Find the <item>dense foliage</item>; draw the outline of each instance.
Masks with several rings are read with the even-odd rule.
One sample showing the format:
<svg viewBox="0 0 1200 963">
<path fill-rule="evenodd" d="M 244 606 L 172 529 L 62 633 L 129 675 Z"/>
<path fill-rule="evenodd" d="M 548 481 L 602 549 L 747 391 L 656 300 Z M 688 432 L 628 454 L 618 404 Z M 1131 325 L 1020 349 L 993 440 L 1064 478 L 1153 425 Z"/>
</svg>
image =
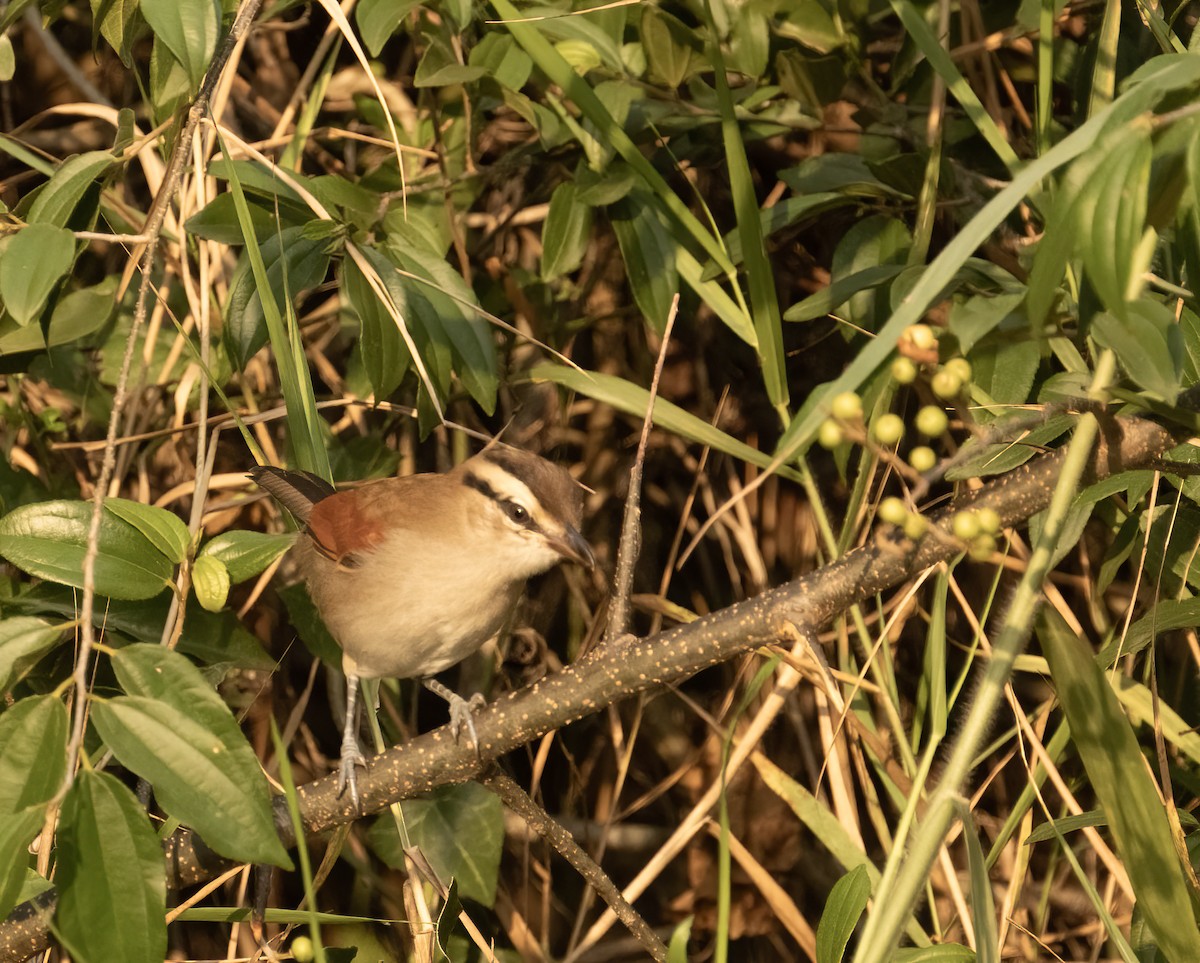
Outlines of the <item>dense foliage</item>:
<svg viewBox="0 0 1200 963">
<path fill-rule="evenodd" d="M 1200 40 L 1195 3 L 695 0 L 656 4 L 243 0 L 8 0 L 0 19 L 0 569 L 0 917 L 0 955 L 55 944 L 79 961 L 241 957 L 254 953 L 249 868 L 192 898 L 165 869 L 160 842 L 192 833 L 227 860 L 283 867 L 266 897 L 266 937 L 298 959 L 639 959 L 650 953 L 746 960 L 1200 959 L 1196 841 L 1200 489 L 1194 476 L 1200 349 Z M 582 720 L 504 756 L 499 764 L 593 856 L 597 876 L 581 875 L 499 802 L 493 782 L 446 785 L 286 850 L 276 832 L 307 817 L 294 787 L 325 777 L 337 752 L 339 654 L 289 565 L 290 525 L 244 477 L 254 463 L 288 464 L 342 482 L 453 466 L 494 435 L 557 459 L 589 488 L 586 530 L 603 572 L 555 572 L 533 585 L 512 638 L 448 679 L 499 697 L 621 639 L 609 594 L 637 442 L 648 417 L 631 631 L 649 637 L 816 572 L 862 545 L 904 554 L 940 539 L 946 559 L 843 613 L 810 648 L 805 625 L 684 682 L 670 674 L 671 652 L 643 671 L 680 685 L 579 711 Z M 390 746 L 443 723 L 445 709 L 407 684 L 383 683 L 377 735 Z M 1044 452 L 1058 452 L 1055 489 L 1025 513 L 968 507 L 984 485 L 999 499 Z M 1168 427 L 1179 446 L 1093 474 L 1088 460 L 1139 418 Z M 597 875 L 613 878 L 649 926 L 636 943 L 599 909 Z"/>
</svg>

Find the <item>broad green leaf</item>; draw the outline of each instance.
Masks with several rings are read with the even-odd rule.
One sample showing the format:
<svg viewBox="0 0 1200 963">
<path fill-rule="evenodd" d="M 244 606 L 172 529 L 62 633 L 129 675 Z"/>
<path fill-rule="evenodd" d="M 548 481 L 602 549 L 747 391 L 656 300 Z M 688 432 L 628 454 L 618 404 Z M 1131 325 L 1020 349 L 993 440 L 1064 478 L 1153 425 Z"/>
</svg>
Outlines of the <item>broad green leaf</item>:
<svg viewBox="0 0 1200 963">
<path fill-rule="evenodd" d="M 444 884 L 456 880 L 462 896 L 490 907 L 494 903 L 504 834 L 502 804 L 497 796 L 475 782 L 438 787 L 428 798 L 404 801 L 403 808 L 406 825 L 412 842 L 420 848 Z M 404 866 L 404 856 L 392 817 L 387 813 L 372 826 L 370 837 L 373 847 L 390 866 Z"/>
<path fill-rule="evenodd" d="M 428 43 L 415 71 L 413 82 L 417 88 L 441 87 L 469 83 L 485 75 L 484 68 L 461 64 L 448 43 L 441 36 L 434 35 L 426 38 Z"/>
<path fill-rule="evenodd" d="M 1138 386 L 1154 393 L 1169 404 L 1173 404 L 1180 388 L 1179 377 L 1184 352 L 1181 333 L 1174 321 L 1174 315 L 1166 306 L 1153 301 L 1142 299 L 1125 306 L 1121 316 L 1108 312 L 1101 312 L 1092 319 L 1092 333 L 1100 344 L 1113 349 L 1121 366 Z"/>
<path fill-rule="evenodd" d="M 101 182 L 103 176 L 118 163 L 116 159 L 109 151 L 91 151 L 70 157 L 56 169 L 48 182 L 41 190 L 29 210 L 27 218 L 28 223 L 67 227 L 81 200 Z"/>
<path fill-rule="evenodd" d="M 30 860 L 28 849 L 29 845 L 42 828 L 45 818 L 45 806 L 35 806 L 13 814 L 5 814 L 0 821 L 0 920 L 5 919 L 17 904 L 25 881 Z"/>
<path fill-rule="evenodd" d="M 187 526 L 173 513 L 161 508 L 126 499 L 113 497 L 105 500 L 105 509 L 137 529 L 167 558 L 175 564 L 179 564 L 186 558 L 191 539 Z"/>
<path fill-rule="evenodd" d="M 124 647 L 113 654 L 112 664 L 122 688 L 131 696 L 147 698 L 187 716 L 220 742 L 225 772 L 239 782 L 246 797 L 265 813 L 267 827 L 273 826 L 270 811 L 270 790 L 257 759 L 228 707 L 198 669 L 184 656 L 160 645 L 137 644 Z M 279 844 L 273 829 L 267 835 L 269 843 Z M 252 835 L 263 828 L 260 823 L 252 826 Z M 277 853 L 287 859 L 280 847 Z"/>
<path fill-rule="evenodd" d="M 26 808 L 46 803 L 58 793 L 65 777 L 68 718 L 64 704 L 55 696 L 45 695 L 24 698 L 0 714 L 0 825 L 12 814 Z"/>
<path fill-rule="evenodd" d="M 791 322 L 804 322 L 831 314 L 852 297 L 860 292 L 875 288 L 892 280 L 904 270 L 904 264 L 884 264 L 865 268 L 848 276 L 840 278 L 821 290 L 790 307 L 783 315 L 783 320 Z"/>
<path fill-rule="evenodd" d="M 679 289 L 679 280 L 676 268 L 676 243 L 642 188 L 638 188 L 609 209 L 612 226 L 617 237 L 635 302 L 652 328 L 660 333 L 664 331 L 672 300 Z"/>
<path fill-rule="evenodd" d="M 897 949 L 891 959 L 896 963 L 976 963 L 977 957 L 975 952 L 968 947 L 960 944 L 941 944 L 932 946 Z"/>
<path fill-rule="evenodd" d="M 992 893 L 992 884 L 989 877 L 974 820 L 969 806 L 964 802 L 959 804 L 959 818 L 964 828 L 963 837 L 967 849 L 973 929 L 979 963 L 999 963 L 998 948 L 998 935 L 995 924 L 996 910 Z"/>
<path fill-rule="evenodd" d="M 90 0 L 92 13 L 93 45 L 98 36 L 103 36 L 118 55 L 127 69 L 133 65 L 131 50 L 142 23 L 138 10 L 140 5 L 139 0 Z"/>
<path fill-rule="evenodd" d="M 1147 198 L 1152 152 L 1148 125 L 1134 123 L 1106 156 L 1097 176 L 1085 186 L 1076 208 L 1081 250 L 1088 276 L 1107 309 L 1120 316 L 1131 293 L 1131 280 L 1140 277 L 1149 265 L 1149 257 L 1139 251 L 1146 225 Z"/>
<path fill-rule="evenodd" d="M 200 605 L 209 612 L 220 612 L 226 604 L 231 583 L 229 571 L 223 563 L 215 557 L 206 555 L 197 558 L 192 569 L 192 583 L 194 593 Z"/>
<path fill-rule="evenodd" d="M 258 575 L 289 549 L 296 541 L 296 533 L 272 534 L 242 530 L 232 530 L 220 534 L 207 541 L 199 553 L 199 557 L 210 556 L 222 562 L 228 571 L 231 582 L 237 584 Z"/>
<path fill-rule="evenodd" d="M 858 865 L 843 875 L 833 887 L 826 901 L 816 933 L 816 956 L 818 963 L 839 963 L 843 959 L 846 947 L 865 908 L 871 893 L 872 883 L 864 865 Z"/>
<path fill-rule="evenodd" d="M 56 931 L 74 959 L 84 963 L 161 963 L 167 951 L 165 866 L 162 847 L 144 811 L 130 790 L 108 773 L 81 770 L 63 804 L 58 831 L 56 883 L 60 891 L 55 920 Z"/>
<path fill-rule="evenodd" d="M 44 331 L 41 325 L 17 326 L 13 321 L 10 328 L 0 319 L 0 356 L 29 352 L 41 352 L 48 348 L 75 342 L 101 329 L 108 321 L 116 308 L 114 296 L 119 278 L 110 274 L 99 284 L 71 292 L 59 298 L 52 311 L 49 323 Z"/>
<path fill-rule="evenodd" d="M 302 226 L 286 228 L 268 238 L 260 247 L 272 296 L 281 314 L 286 301 L 294 301 L 302 292 L 324 281 L 329 261 L 328 242 L 304 238 Z M 248 256 L 244 254 L 234 273 L 227 306 L 224 333 L 231 357 L 238 368 L 242 368 L 268 340 L 268 329 L 262 307 L 261 292 Z"/>
<path fill-rule="evenodd" d="M 984 394 L 996 407 L 980 405 L 976 410 L 976 419 L 986 423 L 1010 413 L 1030 400 L 1030 392 L 1041 361 L 1041 349 L 1036 342 L 1018 337 L 990 340 L 987 344 L 976 346 L 970 355 L 972 370 L 971 386 Z"/>
<path fill-rule="evenodd" d="M 140 696 L 130 696 L 95 702 L 92 709 L 93 724 L 115 756 L 125 766 L 151 783 L 160 804 L 168 813 L 194 829 L 213 850 L 231 859 L 290 867 L 290 862 L 274 829 L 269 801 L 264 797 L 262 772 L 251 773 L 244 761 L 204 724 L 208 719 L 197 719 L 194 706 L 182 710 L 167 702 Z"/>
<path fill-rule="evenodd" d="M 520 49 L 511 37 L 500 33 L 489 33 L 471 50 L 468 60 L 469 65 L 482 69 L 486 75 L 508 89 L 518 91 L 526 84 L 532 70 L 532 61 L 528 55 Z"/>
<path fill-rule="evenodd" d="M 10 617 L 0 620 L 0 693 L 7 692 L 31 670 L 41 658 L 57 645 L 65 627 L 53 625 L 41 619 L 29 617 Z"/>
<path fill-rule="evenodd" d="M 640 32 L 651 80 L 660 81 L 673 89 L 677 88 L 695 72 L 705 68 L 702 52 L 704 44 L 695 36 L 695 32 L 676 17 L 655 6 L 647 5 L 642 8 Z"/>
<path fill-rule="evenodd" d="M 28 325 L 37 318 L 46 304 L 46 300 L 62 278 L 70 271 L 75 256 L 75 241 L 70 231 L 50 224 L 30 224 L 10 238 L 0 254 L 0 299 L 10 315 L 21 325 Z"/>
<path fill-rule="evenodd" d="M 324 624 L 303 583 L 297 583 L 277 591 L 286 606 L 289 620 L 300 639 L 313 655 L 328 665 L 340 670 L 343 664 L 343 656 L 342 651 Z"/>
<path fill-rule="evenodd" d="M 1123 675 L 1118 674 L 1109 677 L 1115 692 L 1132 723 L 1159 729 L 1167 743 L 1189 757 L 1195 765 L 1200 764 L 1200 735 L 1169 704 L 1157 697 L 1145 686 Z"/>
<path fill-rule="evenodd" d="M 1119 656 L 1133 655 L 1139 652 L 1152 642 L 1159 634 L 1177 629 L 1193 627 L 1200 623 L 1200 596 L 1185 599 L 1173 600 L 1169 599 L 1157 601 L 1151 610 L 1132 624 L 1123 637 L 1119 632 L 1104 646 L 1096 656 L 1098 664 L 1105 668 L 1110 667 Z"/>
<path fill-rule="evenodd" d="M 419 294 L 428 304 L 433 313 L 426 328 L 431 338 L 442 341 L 451 349 L 454 371 L 475 402 L 488 414 L 494 411 L 498 385 L 496 351 L 491 329 L 479 314 L 477 297 L 460 275 L 443 259 L 415 246 L 397 243 L 394 239 L 388 245 L 388 254 L 399 269 L 413 277 L 404 279 L 410 286 L 410 298 Z"/>
<path fill-rule="evenodd" d="M 355 10 L 355 19 L 361 38 L 373 57 L 377 57 L 388 39 L 397 31 L 409 13 L 420 5 L 420 0 L 362 0 Z"/>
<path fill-rule="evenodd" d="M 15 73 L 16 65 L 15 55 L 11 38 L 5 33 L 0 36 L 0 82 L 7 83 L 11 81 Z"/>
<path fill-rule="evenodd" d="M 1052 418 L 1037 427 L 1016 435 L 1006 442 L 981 446 L 970 442 L 962 447 L 967 460 L 945 473 L 948 479 L 956 481 L 974 477 L 985 477 L 1005 473 L 1027 461 L 1061 436 L 1075 423 L 1072 415 L 1060 415 Z"/>
<path fill-rule="evenodd" d="M 92 503 L 80 501 L 50 501 L 22 506 L 0 519 L 0 554 L 17 567 L 34 576 L 82 589 L 82 574 Z M 98 594 L 126 600 L 148 599 L 160 593 L 172 580 L 173 564 L 140 531 L 109 512 L 104 512 L 100 524 L 99 552 L 95 564 L 96 590 Z"/>
<path fill-rule="evenodd" d="M 215 51 L 221 19 L 221 10 L 218 0 L 141 0 L 140 9 L 156 38 L 162 42 L 184 69 L 193 89 L 198 89 Z"/>
<path fill-rule="evenodd" d="M 186 232 L 206 239 L 233 246 L 241 246 L 244 240 L 232 193 L 226 192 L 220 194 L 185 222 Z M 298 226 L 304 221 L 294 219 L 295 211 L 290 205 L 278 205 L 278 213 L 249 198 L 248 208 L 256 237 L 261 245 L 286 226 Z"/>
<path fill-rule="evenodd" d="M 542 279 L 552 281 L 577 269 L 582 262 L 591 235 L 592 219 L 592 207 L 578 200 L 576 184 L 568 181 L 559 185 L 552 194 L 542 234 Z"/>
<path fill-rule="evenodd" d="M 360 321 L 359 347 L 364 368 L 376 399 L 387 399 L 400 385 L 411 364 L 411 355 L 394 320 L 387 312 L 356 262 L 347 257 L 342 266 L 341 289 Z M 420 305 L 410 301 L 408 289 L 396 279 L 393 266 L 381 257 L 377 261 L 369 255 L 373 253 L 365 249 L 364 254 L 369 258 L 387 287 L 393 302 L 415 342 L 418 326 L 424 330 L 417 316 Z"/>
<path fill-rule="evenodd" d="M 1073 742 L 1087 772 L 1092 789 L 1108 819 L 1111 835 L 1133 886 L 1135 897 L 1168 959 L 1200 959 L 1200 933 L 1193 914 L 1188 887 L 1173 844 L 1171 832 L 1158 791 L 1150 779 L 1140 747 L 1094 654 L 1051 607 L 1043 607 L 1039 613 L 1038 633 L 1057 693 L 1071 730 Z"/>
</svg>

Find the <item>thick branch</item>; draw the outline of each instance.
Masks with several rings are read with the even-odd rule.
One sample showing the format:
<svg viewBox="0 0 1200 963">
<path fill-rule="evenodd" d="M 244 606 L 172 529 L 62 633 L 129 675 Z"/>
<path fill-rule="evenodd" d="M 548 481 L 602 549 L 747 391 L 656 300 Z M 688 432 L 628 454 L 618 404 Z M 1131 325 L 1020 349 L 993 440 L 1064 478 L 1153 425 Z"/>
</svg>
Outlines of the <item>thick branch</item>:
<svg viewBox="0 0 1200 963">
<path fill-rule="evenodd" d="M 855 604 L 902 583 L 928 567 L 962 551 L 949 533 L 951 515 L 963 507 L 991 507 L 1007 526 L 1018 526 L 1048 505 L 1062 458 L 1058 452 L 1039 457 L 935 514 L 929 520 L 938 530 L 914 545 L 882 536 L 818 571 L 749 600 L 646 639 L 599 647 L 585 658 L 527 688 L 498 699 L 475 717 L 481 752 L 455 743 L 445 726 L 374 757 L 358 781 L 362 810 L 356 813 L 348 799 L 338 799 L 335 775 L 298 787 L 305 831 L 316 834 L 443 785 L 473 779 L 500 757 L 549 732 L 594 713 L 619 700 L 656 687 L 680 683 L 697 672 L 784 637 L 785 626 L 820 627 Z M 1146 420 L 1125 418 L 1106 421 L 1104 436 L 1092 455 L 1087 482 L 1148 465 L 1178 443 L 1164 427 Z M 211 877 L 223 864 L 193 834 L 182 831 L 166 842 L 171 887 L 189 886 Z M 49 944 L 45 925 L 27 904 L 0 926 L 0 963 L 20 960 Z M 281 800 L 276 823 L 287 846 L 295 841 Z"/>
</svg>

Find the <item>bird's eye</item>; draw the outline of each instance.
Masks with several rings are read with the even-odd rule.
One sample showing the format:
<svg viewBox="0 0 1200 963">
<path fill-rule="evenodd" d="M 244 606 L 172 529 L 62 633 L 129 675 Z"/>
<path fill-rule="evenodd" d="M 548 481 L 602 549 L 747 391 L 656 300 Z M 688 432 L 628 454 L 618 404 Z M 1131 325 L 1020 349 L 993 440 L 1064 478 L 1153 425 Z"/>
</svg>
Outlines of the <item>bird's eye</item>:
<svg viewBox="0 0 1200 963">
<path fill-rule="evenodd" d="M 527 510 L 516 502 L 510 501 L 503 502 L 504 511 L 511 520 L 518 523 L 524 523 L 529 517 Z"/>
</svg>

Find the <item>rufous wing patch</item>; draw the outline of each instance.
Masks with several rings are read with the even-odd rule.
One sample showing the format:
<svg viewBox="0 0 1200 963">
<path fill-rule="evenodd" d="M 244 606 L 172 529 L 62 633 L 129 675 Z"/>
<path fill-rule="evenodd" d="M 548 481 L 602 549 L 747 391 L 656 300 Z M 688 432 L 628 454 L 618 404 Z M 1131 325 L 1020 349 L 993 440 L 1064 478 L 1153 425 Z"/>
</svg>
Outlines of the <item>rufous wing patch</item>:
<svg viewBox="0 0 1200 963">
<path fill-rule="evenodd" d="M 308 523 L 308 532 L 318 552 L 341 566 L 352 568 L 358 563 L 354 556 L 376 547 L 384 538 L 381 522 L 376 513 L 369 510 L 369 506 L 360 489 L 335 493 L 314 505 Z"/>
</svg>

